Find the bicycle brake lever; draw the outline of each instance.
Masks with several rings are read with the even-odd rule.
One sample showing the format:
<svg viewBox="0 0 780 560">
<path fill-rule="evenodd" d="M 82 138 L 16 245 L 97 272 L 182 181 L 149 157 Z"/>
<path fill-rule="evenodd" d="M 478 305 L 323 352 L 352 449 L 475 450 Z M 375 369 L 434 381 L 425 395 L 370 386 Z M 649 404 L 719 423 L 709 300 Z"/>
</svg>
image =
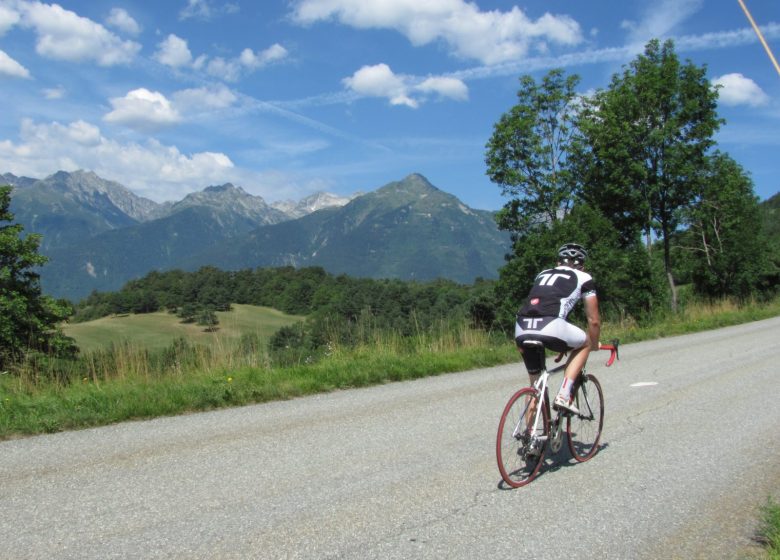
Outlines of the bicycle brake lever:
<svg viewBox="0 0 780 560">
<path fill-rule="evenodd" d="M 609 349 L 611 351 L 609 359 L 606 363 L 606 367 L 610 367 L 614 363 L 615 359 L 619 359 L 619 350 L 618 352 L 619 344 L 619 339 L 613 339 L 611 345 L 607 345 L 603 346 L 605 349 Z"/>
</svg>

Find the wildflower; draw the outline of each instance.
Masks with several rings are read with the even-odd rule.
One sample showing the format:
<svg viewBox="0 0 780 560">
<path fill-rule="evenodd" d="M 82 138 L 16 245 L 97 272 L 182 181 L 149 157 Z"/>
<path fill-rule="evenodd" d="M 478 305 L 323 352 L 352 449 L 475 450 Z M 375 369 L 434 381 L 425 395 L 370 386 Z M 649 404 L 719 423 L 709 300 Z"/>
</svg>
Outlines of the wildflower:
<svg viewBox="0 0 780 560">
<path fill-rule="evenodd" d="M 227 382 L 230 383 L 234 380 L 233 379 L 232 377 L 227 377 Z"/>
</svg>

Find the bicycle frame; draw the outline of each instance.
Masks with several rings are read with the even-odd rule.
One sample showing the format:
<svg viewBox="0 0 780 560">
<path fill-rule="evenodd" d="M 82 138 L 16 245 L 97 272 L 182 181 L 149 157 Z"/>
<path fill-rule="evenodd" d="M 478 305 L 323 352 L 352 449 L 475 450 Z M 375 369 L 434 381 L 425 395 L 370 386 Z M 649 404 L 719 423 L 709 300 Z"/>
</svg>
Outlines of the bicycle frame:
<svg viewBox="0 0 780 560">
<path fill-rule="evenodd" d="M 548 391 L 549 379 L 552 375 L 565 369 L 565 363 L 548 370 L 544 361 L 542 368 L 539 374 L 539 378 L 532 385 L 539 396 L 534 416 L 533 426 L 529 426 L 525 417 L 519 420 L 513 432 L 513 437 L 517 437 L 527 429 L 532 438 L 542 442 L 547 440 L 549 436 L 535 436 L 540 430 L 540 423 L 543 417 L 542 407 L 549 406 L 548 399 Z M 605 365 L 609 368 L 618 356 L 618 341 L 614 340 L 611 345 L 599 344 L 599 350 L 610 350 L 610 356 Z M 586 407 L 579 414 L 593 420 L 594 414 L 584 386 L 581 391 Z M 551 433 L 555 441 L 559 440 L 561 415 L 560 410 L 554 421 L 551 420 Z M 580 371 L 578 379 L 582 379 L 586 372 L 585 367 Z M 560 361 L 566 353 L 561 353 L 555 361 Z M 587 409 L 587 417 L 582 413 Z M 555 446 L 559 448 L 560 444 Z"/>
<path fill-rule="evenodd" d="M 520 419 L 512 435 L 516 437 L 527 429 L 533 435 L 539 431 L 539 426 L 542 416 L 542 406 L 548 406 L 547 397 L 547 391 L 549 378 L 554 374 L 565 369 L 566 364 L 562 364 L 548 371 L 545 366 L 540 373 L 538 378 L 533 386 L 539 395 L 539 399 L 535 410 L 533 427 L 528 426 L 525 418 Z M 539 441 L 546 441 L 546 435 L 538 438 Z"/>
<path fill-rule="evenodd" d="M 505 483 L 516 488 L 527 484 L 537 476 L 547 452 L 559 453 L 565 438 L 573 457 L 578 463 L 587 461 L 598 452 L 604 414 L 603 390 L 597 378 L 583 370 L 575 380 L 572 390 L 575 401 L 571 411 L 560 408 L 553 414 L 549 396 L 550 376 L 566 369 L 566 363 L 548 369 L 546 352 L 543 343 L 537 340 L 523 341 L 523 360 L 534 381 L 532 385 L 520 389 L 514 393 L 505 406 L 500 418 L 496 442 L 496 454 L 501 475 Z M 606 365 L 610 366 L 618 356 L 618 340 L 609 345 L 599 345 L 599 349 L 612 351 Z M 559 363 L 565 354 L 561 354 L 554 360 Z"/>
</svg>

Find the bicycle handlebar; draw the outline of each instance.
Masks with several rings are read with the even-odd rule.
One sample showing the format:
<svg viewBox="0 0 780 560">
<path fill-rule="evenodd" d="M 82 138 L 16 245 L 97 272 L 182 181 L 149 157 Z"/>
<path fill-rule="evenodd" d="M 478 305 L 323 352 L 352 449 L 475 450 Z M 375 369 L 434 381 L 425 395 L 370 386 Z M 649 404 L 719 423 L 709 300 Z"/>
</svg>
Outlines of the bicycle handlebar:
<svg viewBox="0 0 780 560">
<path fill-rule="evenodd" d="M 610 356 L 606 363 L 606 367 L 610 367 L 614 363 L 615 359 L 619 359 L 619 354 L 618 350 L 619 344 L 619 339 L 613 339 L 610 344 L 603 344 L 599 343 L 599 350 L 610 350 Z M 562 352 L 553 360 L 557 363 L 561 361 L 561 359 L 567 355 L 567 352 Z"/>
<path fill-rule="evenodd" d="M 599 344 L 599 350 L 610 350 L 610 356 L 606 363 L 606 367 L 610 367 L 617 358 L 619 361 L 619 354 L 618 350 L 619 344 L 619 340 L 614 338 L 610 344 Z"/>
</svg>

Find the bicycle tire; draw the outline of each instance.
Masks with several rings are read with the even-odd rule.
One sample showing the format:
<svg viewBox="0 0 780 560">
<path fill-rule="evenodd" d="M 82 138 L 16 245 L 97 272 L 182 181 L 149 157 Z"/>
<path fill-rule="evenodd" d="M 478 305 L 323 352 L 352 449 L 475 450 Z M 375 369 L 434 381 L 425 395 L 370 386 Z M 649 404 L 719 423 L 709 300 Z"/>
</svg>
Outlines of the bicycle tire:
<svg viewBox="0 0 780 560">
<path fill-rule="evenodd" d="M 585 462 L 592 458 L 598 451 L 598 447 L 603 427 L 604 411 L 604 401 L 602 388 L 597 378 L 589 374 L 583 374 L 578 382 L 574 399 L 574 403 L 580 412 L 569 416 L 567 423 L 567 432 L 570 451 L 577 462 Z"/>
<path fill-rule="evenodd" d="M 524 419 L 530 406 L 534 402 L 539 403 L 539 394 L 537 390 L 529 386 L 516 392 L 508 401 L 502 413 L 499 423 L 496 444 L 496 453 L 499 470 L 504 481 L 510 486 L 516 488 L 527 484 L 536 477 L 543 463 L 549 437 L 549 407 L 542 406 L 542 429 L 544 438 L 538 455 L 529 454 L 529 439 Z M 516 433 L 518 427 L 521 427 L 520 433 Z"/>
</svg>

